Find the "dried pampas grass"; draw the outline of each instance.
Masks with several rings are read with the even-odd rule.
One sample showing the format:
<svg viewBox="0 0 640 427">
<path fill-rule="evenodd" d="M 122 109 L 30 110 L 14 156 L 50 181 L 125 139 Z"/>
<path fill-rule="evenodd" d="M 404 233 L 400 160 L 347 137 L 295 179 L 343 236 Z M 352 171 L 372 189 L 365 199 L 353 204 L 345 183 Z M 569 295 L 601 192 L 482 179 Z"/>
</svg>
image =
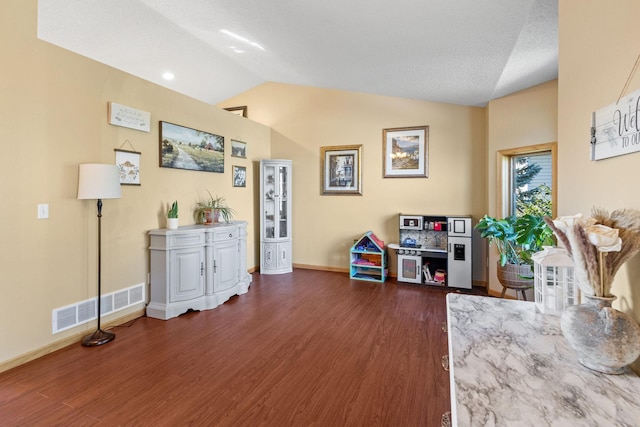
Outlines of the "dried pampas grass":
<svg viewBox="0 0 640 427">
<path fill-rule="evenodd" d="M 618 237 L 622 240 L 620 251 L 603 252 L 590 242 L 587 231 L 582 223 L 578 221 L 564 231 L 558 228 L 551 219 L 545 217 L 545 221 L 553 231 L 574 261 L 574 278 L 583 293 L 600 297 L 609 296 L 614 277 L 622 265 L 640 251 L 640 210 L 632 209 L 623 209 L 614 211 L 610 214 L 607 210 L 595 207 L 592 211 L 592 219 L 598 224 L 618 230 Z"/>
</svg>

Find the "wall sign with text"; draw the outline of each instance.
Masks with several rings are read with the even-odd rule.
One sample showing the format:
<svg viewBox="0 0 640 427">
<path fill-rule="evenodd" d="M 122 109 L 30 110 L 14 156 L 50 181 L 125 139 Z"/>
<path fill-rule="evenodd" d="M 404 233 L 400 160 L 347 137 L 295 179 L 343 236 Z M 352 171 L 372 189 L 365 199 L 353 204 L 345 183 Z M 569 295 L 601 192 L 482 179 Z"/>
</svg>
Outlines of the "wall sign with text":
<svg viewBox="0 0 640 427">
<path fill-rule="evenodd" d="M 108 102 L 108 109 L 109 123 L 113 125 L 124 127 L 147 132 L 150 132 L 150 113 L 113 102 Z"/>
<path fill-rule="evenodd" d="M 599 160 L 640 151 L 640 89 L 615 103 L 599 109 L 592 114 L 591 143 L 591 160 Z"/>
</svg>

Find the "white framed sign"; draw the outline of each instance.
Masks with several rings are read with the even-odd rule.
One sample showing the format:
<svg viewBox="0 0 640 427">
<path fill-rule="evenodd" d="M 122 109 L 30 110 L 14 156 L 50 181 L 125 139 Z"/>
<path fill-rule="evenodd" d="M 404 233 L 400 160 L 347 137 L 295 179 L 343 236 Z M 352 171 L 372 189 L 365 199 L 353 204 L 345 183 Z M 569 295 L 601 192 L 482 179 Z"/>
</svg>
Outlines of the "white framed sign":
<svg viewBox="0 0 640 427">
<path fill-rule="evenodd" d="M 150 132 L 150 113 L 113 102 L 108 102 L 108 111 L 109 123 L 113 125 L 124 127 L 147 132 Z"/>
<path fill-rule="evenodd" d="M 640 89 L 621 99 L 616 103 L 604 107 L 592 113 L 591 143 L 591 160 L 599 160 L 640 151 Z"/>
</svg>

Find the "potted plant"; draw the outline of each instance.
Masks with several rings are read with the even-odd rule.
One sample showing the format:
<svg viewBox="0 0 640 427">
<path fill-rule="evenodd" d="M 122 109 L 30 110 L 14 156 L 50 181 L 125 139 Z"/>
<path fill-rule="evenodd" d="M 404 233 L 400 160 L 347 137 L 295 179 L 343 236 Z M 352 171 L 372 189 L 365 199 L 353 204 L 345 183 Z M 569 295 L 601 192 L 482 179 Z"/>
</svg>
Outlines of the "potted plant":
<svg viewBox="0 0 640 427">
<path fill-rule="evenodd" d="M 545 222 L 544 217 L 528 214 L 519 217 L 509 216 L 502 219 L 498 219 L 485 215 L 475 227 L 481 233 L 481 237 L 486 238 L 490 244 L 496 244 L 499 255 L 497 275 L 501 284 L 505 287 L 521 289 L 533 286 L 533 274 L 531 268 L 533 264 L 531 257 L 534 253 L 541 251 L 544 246 L 550 246 L 554 244 L 552 231 Z"/>
<path fill-rule="evenodd" d="M 178 202 L 174 201 L 167 211 L 167 227 L 170 229 L 177 229 L 178 227 Z"/>
<path fill-rule="evenodd" d="M 215 197 L 207 190 L 209 197 L 198 202 L 194 211 L 195 220 L 198 223 L 209 225 L 220 222 L 221 219 L 228 223 L 235 213 L 235 210 L 228 206 L 224 197 L 215 195 Z"/>
</svg>

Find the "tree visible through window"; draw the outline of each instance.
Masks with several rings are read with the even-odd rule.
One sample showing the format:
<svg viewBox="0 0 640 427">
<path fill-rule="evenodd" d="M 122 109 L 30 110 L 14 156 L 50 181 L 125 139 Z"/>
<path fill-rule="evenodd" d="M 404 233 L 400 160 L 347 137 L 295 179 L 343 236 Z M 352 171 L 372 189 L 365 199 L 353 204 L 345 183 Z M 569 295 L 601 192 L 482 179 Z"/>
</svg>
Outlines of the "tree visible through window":
<svg viewBox="0 0 640 427">
<path fill-rule="evenodd" d="M 552 153 L 549 151 L 515 155 L 511 157 L 511 177 L 512 187 L 510 209 L 511 213 L 520 216 L 527 214 L 552 217 Z"/>
</svg>

